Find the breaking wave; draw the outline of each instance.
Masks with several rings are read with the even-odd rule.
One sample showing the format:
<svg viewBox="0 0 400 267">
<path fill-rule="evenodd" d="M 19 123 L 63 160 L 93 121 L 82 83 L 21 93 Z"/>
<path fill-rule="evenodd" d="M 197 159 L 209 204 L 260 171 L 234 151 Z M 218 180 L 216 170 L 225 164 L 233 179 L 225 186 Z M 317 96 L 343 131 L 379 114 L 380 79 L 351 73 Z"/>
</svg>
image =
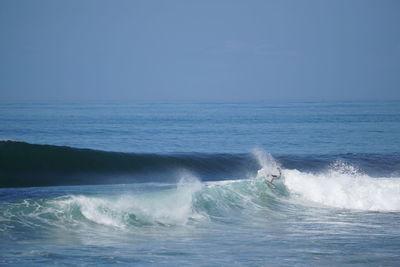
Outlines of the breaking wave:
<svg viewBox="0 0 400 267">
<path fill-rule="evenodd" d="M 324 209 L 343 209 L 365 211 L 400 212 L 400 178 L 394 177 L 374 178 L 362 173 L 354 166 L 340 161 L 333 163 L 328 170 L 318 173 L 302 172 L 295 169 L 283 169 L 281 178 L 276 180 L 273 187 L 265 182 L 280 164 L 269 155 L 261 152 L 256 152 L 256 157 L 262 166 L 254 177 L 246 179 L 203 182 L 189 172 L 181 174 L 180 181 L 174 186 L 160 190 L 147 190 L 137 193 L 113 195 L 91 195 L 73 194 L 47 199 L 27 199 L 11 202 L 0 202 L 0 232 L 18 231 L 18 229 L 36 229 L 54 227 L 63 228 L 67 231 L 79 230 L 92 231 L 98 227 L 105 227 L 125 231 L 134 231 L 139 228 L 172 227 L 195 225 L 206 222 L 231 223 L 236 220 L 263 220 L 275 214 L 283 214 L 301 209 L 311 209 L 316 207 Z"/>
</svg>

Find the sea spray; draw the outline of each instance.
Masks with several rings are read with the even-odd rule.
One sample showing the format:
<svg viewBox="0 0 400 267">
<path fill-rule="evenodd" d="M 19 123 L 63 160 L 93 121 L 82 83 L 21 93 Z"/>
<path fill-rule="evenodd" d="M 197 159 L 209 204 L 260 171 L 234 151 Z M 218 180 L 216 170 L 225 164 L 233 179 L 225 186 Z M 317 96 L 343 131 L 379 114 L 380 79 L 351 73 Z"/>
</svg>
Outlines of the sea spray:
<svg viewBox="0 0 400 267">
<path fill-rule="evenodd" d="M 67 211 L 75 208 L 79 210 L 83 217 L 90 222 L 102 225 L 123 229 L 134 226 L 153 225 L 185 225 L 191 218 L 198 219 L 202 219 L 201 215 L 195 213 L 192 208 L 192 203 L 194 195 L 201 189 L 201 184 L 197 178 L 186 173 L 181 178 L 177 184 L 176 188 L 160 191 L 137 194 L 124 194 L 120 196 L 97 196 L 93 197 L 78 195 L 80 196 L 70 196 L 57 199 L 53 202 L 61 209 Z"/>
<path fill-rule="evenodd" d="M 279 174 L 278 171 L 281 167 L 280 165 L 272 155 L 261 149 L 257 148 L 253 150 L 253 155 L 256 159 L 260 167 L 260 168 L 257 173 L 257 177 L 262 177 L 266 179 L 271 175 L 275 175 Z"/>
</svg>

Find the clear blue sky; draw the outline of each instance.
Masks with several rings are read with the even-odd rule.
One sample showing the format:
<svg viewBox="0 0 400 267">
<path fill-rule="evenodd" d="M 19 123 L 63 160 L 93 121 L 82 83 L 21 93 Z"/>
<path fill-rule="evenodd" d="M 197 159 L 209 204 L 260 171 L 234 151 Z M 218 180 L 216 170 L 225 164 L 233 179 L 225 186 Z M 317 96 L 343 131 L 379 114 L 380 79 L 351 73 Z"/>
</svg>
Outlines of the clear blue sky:
<svg viewBox="0 0 400 267">
<path fill-rule="evenodd" d="M 191 102 L 213 102 L 305 100 L 400 100 L 400 1 L 375 0 L 313 1 L 240 1 L 205 0 L 159 1 L 114 1 L 0 0 L 0 102 Z"/>
</svg>

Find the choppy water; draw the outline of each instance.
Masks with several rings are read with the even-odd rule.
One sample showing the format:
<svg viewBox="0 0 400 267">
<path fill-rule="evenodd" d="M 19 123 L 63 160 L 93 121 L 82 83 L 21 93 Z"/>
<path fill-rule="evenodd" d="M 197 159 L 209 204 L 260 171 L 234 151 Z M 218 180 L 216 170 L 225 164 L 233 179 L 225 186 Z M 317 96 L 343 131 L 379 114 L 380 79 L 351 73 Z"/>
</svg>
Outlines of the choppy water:
<svg viewBox="0 0 400 267">
<path fill-rule="evenodd" d="M 400 108 L 398 103 L 283 104 L 279 106 L 263 104 L 225 105 L 161 105 L 157 114 L 157 105 L 117 106 L 53 105 L 1 105 L 0 134 L 2 138 L 50 145 L 44 146 L 18 142 L 0 142 L 0 237 L 0 264 L 21 265 L 65 264 L 82 265 L 166 265 L 173 266 L 194 264 L 200 266 L 224 265 L 235 266 L 398 266 L 400 262 L 400 148 Z M 275 172 L 278 165 L 282 167 L 282 176 L 273 187 L 266 185 L 266 176 Z M 55 145 L 67 145 L 91 150 L 61 147 Z"/>
</svg>

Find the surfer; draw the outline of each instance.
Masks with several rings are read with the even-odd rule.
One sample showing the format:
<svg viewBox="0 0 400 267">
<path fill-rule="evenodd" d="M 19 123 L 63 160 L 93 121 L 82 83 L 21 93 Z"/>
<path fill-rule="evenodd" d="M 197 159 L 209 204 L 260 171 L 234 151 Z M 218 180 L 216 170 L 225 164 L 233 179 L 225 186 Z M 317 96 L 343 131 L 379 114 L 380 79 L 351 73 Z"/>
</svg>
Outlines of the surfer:
<svg viewBox="0 0 400 267">
<path fill-rule="evenodd" d="M 281 168 L 279 167 L 277 167 L 277 169 L 279 173 L 280 174 L 270 174 L 266 175 L 271 177 L 271 179 L 270 180 L 266 180 L 267 185 L 273 188 L 275 188 L 275 184 L 274 186 L 273 181 L 276 179 L 280 179 L 280 178 L 282 174 Z"/>
<path fill-rule="evenodd" d="M 274 179 L 278 179 L 280 178 L 282 174 L 281 169 L 280 167 L 277 167 L 277 169 L 279 173 L 280 174 L 270 174 L 271 178 L 272 177 L 270 182 L 272 183 Z"/>
</svg>

